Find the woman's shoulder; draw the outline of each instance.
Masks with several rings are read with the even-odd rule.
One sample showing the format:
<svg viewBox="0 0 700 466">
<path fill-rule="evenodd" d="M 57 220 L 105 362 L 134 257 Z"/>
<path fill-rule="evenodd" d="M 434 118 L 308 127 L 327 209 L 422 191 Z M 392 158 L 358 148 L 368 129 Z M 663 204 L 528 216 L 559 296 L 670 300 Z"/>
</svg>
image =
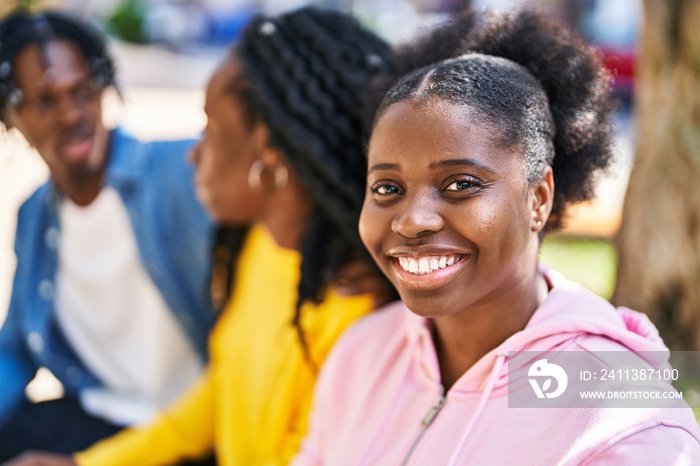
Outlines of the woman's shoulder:
<svg viewBox="0 0 700 466">
<path fill-rule="evenodd" d="M 395 301 L 360 318 L 346 329 L 334 346 L 325 365 L 337 367 L 346 372 L 354 369 L 358 371 L 373 366 L 387 354 L 396 355 L 406 346 L 406 315 L 408 311 L 401 301 Z"/>
<path fill-rule="evenodd" d="M 388 333 L 395 334 L 405 333 L 406 317 L 409 311 L 401 301 L 393 301 L 357 320 L 344 334 L 343 339 L 353 341 L 370 339 L 371 342 L 375 338 L 385 338 Z"/>
</svg>

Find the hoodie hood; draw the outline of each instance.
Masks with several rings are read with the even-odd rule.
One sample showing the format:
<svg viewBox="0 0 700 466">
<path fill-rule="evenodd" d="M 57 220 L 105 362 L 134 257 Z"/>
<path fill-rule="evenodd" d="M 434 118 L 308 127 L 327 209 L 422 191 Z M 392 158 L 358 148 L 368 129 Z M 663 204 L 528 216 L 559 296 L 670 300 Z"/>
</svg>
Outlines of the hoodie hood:
<svg viewBox="0 0 700 466">
<path fill-rule="evenodd" d="M 669 355 L 652 323 L 643 315 L 626 309 L 619 309 L 555 272 L 541 268 L 552 289 L 523 330 L 515 334 L 480 359 L 445 393 L 441 386 L 439 367 L 428 320 L 412 313 L 399 301 L 362 319 L 342 337 L 327 360 L 317 386 L 312 431 L 302 450 L 302 464 L 364 465 L 387 464 L 457 466 L 467 464 L 640 464 L 651 457 L 639 448 L 646 447 L 654 453 L 652 464 L 700 464 L 683 458 L 700 458 L 699 431 L 690 409 L 625 409 L 599 405 L 584 409 L 566 405 L 579 391 L 563 389 L 567 392 L 542 400 L 531 381 L 537 376 L 552 377 L 536 379 L 541 393 L 552 394 L 559 390 L 560 371 L 570 369 L 567 383 L 576 379 L 573 372 L 581 369 L 564 363 L 569 358 L 590 360 L 603 369 L 609 356 L 630 358 L 637 364 L 665 365 Z M 511 394 L 548 403 L 540 409 L 511 406 Z M 528 375 L 533 368 L 547 370 Z M 662 387 L 657 383 L 649 383 L 648 388 Z M 551 361 L 539 363 L 549 356 Z"/>
<path fill-rule="evenodd" d="M 652 322 L 644 314 L 625 308 L 616 308 L 606 300 L 594 294 L 577 283 L 566 279 L 560 273 L 541 265 L 540 270 L 551 286 L 548 296 L 535 312 L 524 329 L 516 333 L 481 358 L 454 385 L 449 391 L 462 393 L 482 392 L 492 377 L 493 390 L 508 384 L 508 371 L 516 369 L 507 363 L 498 363 L 499 358 L 507 362 L 509 352 L 522 351 L 558 351 L 573 350 L 572 345 L 591 337 L 601 337 L 615 343 L 607 348 L 590 348 L 591 350 L 610 351 L 626 349 L 639 354 L 652 368 L 667 368 L 669 352 Z M 424 355 L 434 353 L 433 343 L 430 336 L 428 320 L 407 311 L 406 320 L 409 344 L 428 345 L 417 352 Z M 421 362 L 427 376 L 433 380 L 440 380 L 436 354 Z"/>
<path fill-rule="evenodd" d="M 551 286 L 549 294 L 522 331 L 516 333 L 480 359 L 445 393 L 440 383 L 440 372 L 428 320 L 412 313 L 399 301 L 361 320 L 342 337 L 327 360 L 318 382 L 310 432 L 295 465 L 368 465 L 383 464 L 416 466 L 482 464 L 700 464 L 700 433 L 690 408 L 619 409 L 602 403 L 581 410 L 573 401 L 578 393 L 575 372 L 585 366 L 563 364 L 571 358 L 578 363 L 581 357 L 605 369 L 619 357 L 632 359 L 635 364 L 667 365 L 669 353 L 652 324 L 644 315 L 614 306 L 551 270 L 541 269 Z M 649 389 L 666 388 L 665 383 L 645 383 Z M 529 405 L 516 406 L 521 394 Z M 569 368 L 568 380 L 559 376 Z"/>
<path fill-rule="evenodd" d="M 550 293 L 523 330 L 515 334 L 498 347 L 499 351 L 516 351 L 533 350 L 538 351 L 554 349 L 562 343 L 583 334 L 603 336 L 620 344 L 633 352 L 656 351 L 668 351 L 655 327 L 644 314 L 625 308 L 615 308 L 606 300 L 592 293 L 577 283 L 566 279 L 556 271 L 541 267 L 542 272 L 552 286 Z"/>
<path fill-rule="evenodd" d="M 448 399 L 478 399 L 476 406 L 464 423 L 461 433 L 447 464 L 451 466 L 457 464 L 472 431 L 495 391 L 503 392 L 509 384 L 518 384 L 524 381 L 535 360 L 527 357 L 508 359 L 512 352 L 589 351 L 619 351 L 627 349 L 637 354 L 650 366 L 658 369 L 668 367 L 669 352 L 655 327 L 645 315 L 626 308 L 617 309 L 604 299 L 592 293 L 580 285 L 566 279 L 556 271 L 540 266 L 540 270 L 551 286 L 548 296 L 535 312 L 524 329 L 511 336 L 496 348 L 485 355 L 457 380 L 449 390 Z M 428 378 L 439 381 L 439 367 L 426 319 L 407 311 L 407 319 L 409 344 L 423 345 L 415 354 L 424 356 L 419 361 Z M 520 374 L 516 380 L 509 380 L 509 374 Z M 518 353 L 527 356 L 534 353 Z"/>
</svg>

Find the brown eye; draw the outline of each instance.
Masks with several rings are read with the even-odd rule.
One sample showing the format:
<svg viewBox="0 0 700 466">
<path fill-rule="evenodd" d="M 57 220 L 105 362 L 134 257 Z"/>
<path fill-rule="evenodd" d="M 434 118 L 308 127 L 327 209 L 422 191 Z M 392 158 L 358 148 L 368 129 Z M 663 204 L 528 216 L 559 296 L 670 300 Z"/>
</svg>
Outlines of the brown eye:
<svg viewBox="0 0 700 466">
<path fill-rule="evenodd" d="M 32 104 L 36 109 L 41 111 L 45 111 L 51 108 L 53 104 L 53 99 L 48 96 L 39 96 L 33 100 Z"/>
<path fill-rule="evenodd" d="M 92 100 L 96 93 L 95 86 L 91 84 L 84 84 L 77 88 L 73 93 L 73 97 L 76 102 L 80 104 L 88 103 Z"/>
<path fill-rule="evenodd" d="M 398 194 L 398 189 L 396 186 L 388 185 L 381 185 L 372 189 L 372 192 L 376 194 L 385 195 Z"/>
<path fill-rule="evenodd" d="M 445 191 L 466 191 L 478 188 L 482 186 L 476 180 L 468 179 L 461 179 L 453 182 L 448 185 L 445 189 Z"/>
<path fill-rule="evenodd" d="M 400 198 L 403 192 L 400 186 L 392 182 L 380 181 L 370 187 L 371 196 L 375 203 L 380 204 L 385 204 L 390 203 Z"/>
</svg>

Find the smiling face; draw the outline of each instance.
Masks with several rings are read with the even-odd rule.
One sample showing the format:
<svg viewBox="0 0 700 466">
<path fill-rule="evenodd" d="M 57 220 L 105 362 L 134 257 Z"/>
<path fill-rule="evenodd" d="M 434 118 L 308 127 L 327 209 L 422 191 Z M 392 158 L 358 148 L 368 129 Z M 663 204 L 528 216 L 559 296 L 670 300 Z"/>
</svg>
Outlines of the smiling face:
<svg viewBox="0 0 700 466">
<path fill-rule="evenodd" d="M 522 152 L 515 147 L 503 148 L 494 140 L 495 129 L 467 107 L 455 105 L 440 99 L 401 101 L 390 106 L 378 120 L 370 140 L 368 158 L 368 187 L 360 221 L 360 235 L 378 265 L 396 287 L 406 305 L 415 313 L 428 317 L 440 317 L 477 306 L 509 305 L 531 292 L 536 272 L 538 241 L 538 215 L 548 212 L 547 192 L 541 193 L 542 185 L 530 186 L 526 179 Z"/>
<path fill-rule="evenodd" d="M 9 109 L 8 120 L 11 126 L 16 126 L 37 150 L 48 165 L 52 175 L 60 187 L 68 190 L 100 174 L 106 159 L 107 135 L 102 123 L 101 104 L 102 88 L 92 76 L 86 60 L 76 45 L 68 41 L 49 41 L 41 51 L 37 45 L 29 45 L 19 52 L 13 62 L 14 78 L 22 95 L 22 100 L 18 107 Z"/>
<path fill-rule="evenodd" d="M 239 78 L 241 73 L 240 66 L 236 60 L 227 60 L 216 70 L 207 87 L 205 99 L 205 111 L 207 115 L 207 125 L 202 139 L 193 150 L 192 157 L 196 165 L 195 181 L 197 196 L 216 220 L 223 223 L 230 222 L 234 223 L 247 222 L 256 217 L 262 209 L 264 197 L 249 186 L 248 177 L 251 167 L 256 160 L 263 157 L 267 147 L 268 131 L 262 122 L 251 122 L 240 99 L 231 87 L 233 82 L 246 86 Z"/>
</svg>

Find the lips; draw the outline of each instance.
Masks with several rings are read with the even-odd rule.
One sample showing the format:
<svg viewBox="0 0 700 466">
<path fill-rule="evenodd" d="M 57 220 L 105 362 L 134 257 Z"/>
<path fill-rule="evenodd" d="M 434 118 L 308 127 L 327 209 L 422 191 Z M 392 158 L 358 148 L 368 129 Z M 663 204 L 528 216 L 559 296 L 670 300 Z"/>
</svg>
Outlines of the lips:
<svg viewBox="0 0 700 466">
<path fill-rule="evenodd" d="M 69 163 L 83 163 L 88 160 L 93 149 L 94 145 L 94 131 L 84 128 L 71 131 L 62 137 L 59 143 L 59 152 L 63 160 Z"/>
<path fill-rule="evenodd" d="M 472 256 L 466 253 L 449 251 L 427 251 L 420 253 L 401 251 L 393 251 L 388 254 L 391 260 L 395 275 L 399 281 L 398 285 L 411 289 L 426 290 L 440 287 L 453 278 L 468 263 L 467 259 Z"/>
<path fill-rule="evenodd" d="M 77 162 L 87 160 L 92 150 L 93 144 L 92 139 L 83 139 L 81 140 L 75 140 L 62 144 L 61 151 L 64 159 L 70 162 Z"/>
</svg>

